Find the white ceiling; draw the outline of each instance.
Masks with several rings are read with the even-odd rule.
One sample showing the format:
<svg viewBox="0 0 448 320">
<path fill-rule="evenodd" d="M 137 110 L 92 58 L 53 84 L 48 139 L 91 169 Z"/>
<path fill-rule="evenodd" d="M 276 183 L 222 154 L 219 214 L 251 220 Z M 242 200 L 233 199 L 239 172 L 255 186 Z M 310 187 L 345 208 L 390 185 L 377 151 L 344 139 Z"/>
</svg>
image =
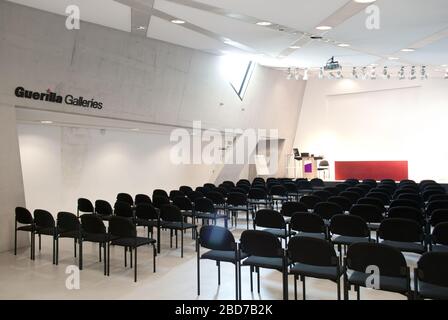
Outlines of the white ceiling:
<svg viewBox="0 0 448 320">
<path fill-rule="evenodd" d="M 355 4 L 353 0 L 155 0 L 154 7 L 147 10 L 148 22 L 146 36 L 196 49 L 215 53 L 230 52 L 243 52 L 255 55 L 261 63 L 275 67 L 289 67 L 314 68 L 321 67 L 332 55 L 345 66 L 363 66 L 375 63 L 387 65 L 391 64 L 428 65 L 436 68 L 448 63 L 448 0 L 377 0 L 374 4 L 380 8 L 381 25 L 379 30 L 369 30 L 364 26 L 368 15 L 363 11 L 367 5 Z M 81 20 L 128 32 L 136 33 L 131 26 L 135 11 L 153 2 L 148 0 L 7 0 L 65 16 L 65 8 L 72 4 L 80 6 Z M 338 21 L 332 30 L 325 32 L 319 31 L 314 28 L 329 21 Z M 170 22 L 171 18 L 182 19 L 188 23 L 182 25 L 176 25 Z M 270 21 L 274 25 L 267 27 L 255 25 L 256 21 Z M 418 46 L 417 52 L 403 53 L 400 49 Z M 311 34 L 323 35 L 324 40 L 309 40 Z M 287 48 L 294 43 L 299 43 L 302 48 L 293 50 Z M 387 61 L 390 56 L 400 57 L 399 63 Z M 337 47 L 340 42 L 352 45 L 348 48 Z M 233 41 L 230 45 L 223 42 L 226 38 Z"/>
</svg>

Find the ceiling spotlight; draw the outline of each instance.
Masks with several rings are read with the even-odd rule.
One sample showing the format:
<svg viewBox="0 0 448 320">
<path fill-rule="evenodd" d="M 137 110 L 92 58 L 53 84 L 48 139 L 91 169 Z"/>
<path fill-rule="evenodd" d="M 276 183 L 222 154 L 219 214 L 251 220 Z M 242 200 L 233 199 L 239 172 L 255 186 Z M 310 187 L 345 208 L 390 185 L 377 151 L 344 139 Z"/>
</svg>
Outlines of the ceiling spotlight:
<svg viewBox="0 0 448 320">
<path fill-rule="evenodd" d="M 173 23 L 176 24 L 185 24 L 185 21 L 179 19 L 175 19 L 170 21 Z"/>
<path fill-rule="evenodd" d="M 404 48 L 406 49 L 402 49 L 401 52 L 414 52 L 415 50 L 416 49 L 408 48 Z"/>
<path fill-rule="evenodd" d="M 362 3 L 364 4 L 376 2 L 376 0 L 354 0 L 354 2 L 358 3 Z"/>
<path fill-rule="evenodd" d="M 444 78 L 446 80 L 448 80 L 448 70 L 447 68 Z"/>
<path fill-rule="evenodd" d="M 288 68 L 287 75 L 286 79 L 289 80 L 291 80 L 293 76 L 291 68 Z"/>
<path fill-rule="evenodd" d="M 375 80 L 377 79 L 376 68 L 374 65 L 371 70 L 370 80 L 371 78 L 371 80 Z"/>
<path fill-rule="evenodd" d="M 426 80 L 428 79 L 428 75 L 426 70 L 426 66 L 422 66 L 421 69 L 421 80 Z"/>
<path fill-rule="evenodd" d="M 299 80 L 300 78 L 300 72 L 299 68 L 295 68 L 294 73 L 295 80 Z"/>
<path fill-rule="evenodd" d="M 325 31 L 331 30 L 333 28 L 330 26 L 319 26 L 315 28 L 318 30 Z"/>
<path fill-rule="evenodd" d="M 390 75 L 388 71 L 388 67 L 386 66 L 384 66 L 383 73 L 383 78 L 386 79 L 390 79 L 391 76 Z"/>
<path fill-rule="evenodd" d="M 322 68 L 319 69 L 319 73 L 318 77 L 319 79 L 323 79 L 324 77 L 324 69 Z"/>
<path fill-rule="evenodd" d="M 443 67 L 445 68 L 448 67 L 448 64 L 444 64 L 440 66 Z"/>
<path fill-rule="evenodd" d="M 304 71 L 303 80 L 306 81 L 309 79 L 309 73 L 308 75 L 309 71 L 310 70 L 306 69 Z"/>
<path fill-rule="evenodd" d="M 140 30 L 144 30 L 147 28 L 143 26 L 139 26 L 135 29 Z"/>
<path fill-rule="evenodd" d="M 53 124 L 53 121 L 47 120 L 46 120 L 39 121 L 43 124 Z"/>
<path fill-rule="evenodd" d="M 343 77 L 342 70 L 338 70 L 336 76 L 337 79 L 342 79 Z"/>
<path fill-rule="evenodd" d="M 268 26 L 272 25 L 272 23 L 267 21 L 262 21 L 255 23 L 260 26 Z"/>
<path fill-rule="evenodd" d="M 359 79 L 359 77 L 358 72 L 356 67 L 353 67 L 353 69 L 352 74 L 354 79 Z"/>
<path fill-rule="evenodd" d="M 136 132 L 140 130 L 139 128 L 133 128 L 129 130 L 132 131 Z"/>
<path fill-rule="evenodd" d="M 294 45 L 289 47 L 291 49 L 299 49 L 302 47 Z"/>
<path fill-rule="evenodd" d="M 368 79 L 367 68 L 368 67 L 363 67 L 361 70 L 361 78 L 362 80 L 366 80 Z"/>
<path fill-rule="evenodd" d="M 392 61 L 397 60 L 399 60 L 399 58 L 395 57 L 389 57 L 388 59 Z"/>
<path fill-rule="evenodd" d="M 337 45 L 340 47 L 350 47 L 350 45 L 345 43 L 342 43 Z"/>
<path fill-rule="evenodd" d="M 400 80 L 404 80 L 405 78 L 405 68 L 406 67 L 402 66 L 399 71 L 398 74 L 399 81 Z"/>
<path fill-rule="evenodd" d="M 411 80 L 415 80 L 417 78 L 416 73 L 416 68 L 417 67 L 413 66 L 412 65 L 409 79 Z"/>
</svg>

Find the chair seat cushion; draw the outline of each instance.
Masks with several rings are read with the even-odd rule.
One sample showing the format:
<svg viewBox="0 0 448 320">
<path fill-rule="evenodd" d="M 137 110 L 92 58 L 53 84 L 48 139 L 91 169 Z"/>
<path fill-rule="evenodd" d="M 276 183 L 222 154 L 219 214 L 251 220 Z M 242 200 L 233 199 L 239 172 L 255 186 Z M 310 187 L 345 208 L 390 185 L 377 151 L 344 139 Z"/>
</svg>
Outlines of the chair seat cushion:
<svg viewBox="0 0 448 320">
<path fill-rule="evenodd" d="M 154 220 L 150 220 L 142 219 L 137 218 L 136 221 L 138 226 L 156 227 L 158 226 L 158 222 Z"/>
<path fill-rule="evenodd" d="M 317 278 L 333 280 L 335 281 L 339 278 L 342 273 L 338 271 L 336 266 L 318 266 L 300 263 L 295 263 L 290 269 L 289 273 L 300 275 Z"/>
<path fill-rule="evenodd" d="M 272 257 L 250 256 L 242 262 L 242 265 L 251 266 L 255 266 L 263 268 L 271 269 L 275 269 L 281 271 L 283 268 L 283 263 L 282 258 Z"/>
<path fill-rule="evenodd" d="M 424 297 L 426 298 L 435 299 L 442 299 L 447 300 L 448 298 L 448 287 L 444 287 L 424 282 L 419 282 L 419 294 Z"/>
<path fill-rule="evenodd" d="M 331 240 L 333 243 L 338 244 L 349 245 L 355 243 L 361 243 L 374 242 L 373 240 L 368 238 L 362 237 L 341 236 L 333 236 Z"/>
<path fill-rule="evenodd" d="M 371 230 L 375 231 L 379 229 L 380 223 L 367 223 L 369 230 Z"/>
<path fill-rule="evenodd" d="M 114 215 L 98 215 L 102 220 L 106 221 L 110 221 L 113 216 Z"/>
<path fill-rule="evenodd" d="M 17 228 L 17 230 L 22 231 L 32 232 L 34 229 L 32 225 L 25 225 L 27 226 L 22 226 Z"/>
<path fill-rule="evenodd" d="M 124 246 L 131 247 L 136 247 L 155 243 L 157 242 L 153 239 L 141 237 L 137 237 L 135 238 L 119 238 L 111 242 L 112 245 Z"/>
<path fill-rule="evenodd" d="M 63 230 L 59 233 L 58 237 L 61 238 L 79 238 L 79 232 L 78 230 L 70 231 L 63 231 Z"/>
<path fill-rule="evenodd" d="M 432 247 L 432 251 L 435 252 L 448 252 L 448 246 L 446 245 L 433 245 Z"/>
<path fill-rule="evenodd" d="M 194 216 L 197 218 L 202 219 L 225 219 L 228 217 L 225 215 L 218 214 L 202 213 L 198 213 Z"/>
<path fill-rule="evenodd" d="M 191 210 L 182 210 L 181 213 L 184 216 L 189 217 L 193 217 L 195 215 L 193 211 Z"/>
<path fill-rule="evenodd" d="M 231 211 L 248 211 L 251 209 L 247 206 L 237 206 L 227 205 L 227 209 Z"/>
<path fill-rule="evenodd" d="M 404 252 L 423 253 L 426 251 L 425 246 L 420 243 L 404 242 L 385 240 L 380 243 L 385 244 L 393 247 L 399 250 Z"/>
<path fill-rule="evenodd" d="M 83 236 L 83 241 L 90 242 L 102 243 L 118 239 L 118 237 L 106 234 L 100 234 L 84 233 Z"/>
<path fill-rule="evenodd" d="M 202 255 L 200 259 L 205 259 L 217 261 L 231 262 L 233 263 L 236 261 L 235 256 L 235 252 L 233 251 L 210 250 Z M 241 253 L 241 255 L 240 259 L 245 259 L 248 255 L 244 253 Z"/>
<path fill-rule="evenodd" d="M 326 235 L 322 233 L 318 233 L 302 232 L 297 232 L 296 237 L 307 237 L 319 239 L 325 240 L 326 239 Z"/>
<path fill-rule="evenodd" d="M 36 231 L 38 234 L 49 235 L 54 235 L 55 231 L 55 228 L 46 228 L 36 227 Z"/>
<path fill-rule="evenodd" d="M 182 230 L 194 228 L 196 227 L 196 225 L 188 223 L 164 221 L 161 222 L 161 227 L 164 228 L 179 230 Z"/>
<path fill-rule="evenodd" d="M 380 290 L 396 292 L 400 293 L 404 293 L 408 291 L 408 284 L 407 279 L 402 277 L 398 277 L 380 276 L 379 282 Z M 372 275 L 370 273 L 368 274 L 361 272 L 356 271 L 352 271 L 348 278 L 349 283 L 365 287 L 367 278 Z"/>
<path fill-rule="evenodd" d="M 272 234 L 276 236 L 284 239 L 288 237 L 292 236 L 296 234 L 297 233 L 293 231 L 289 231 L 284 229 L 268 228 L 266 228 L 261 230 Z"/>
</svg>

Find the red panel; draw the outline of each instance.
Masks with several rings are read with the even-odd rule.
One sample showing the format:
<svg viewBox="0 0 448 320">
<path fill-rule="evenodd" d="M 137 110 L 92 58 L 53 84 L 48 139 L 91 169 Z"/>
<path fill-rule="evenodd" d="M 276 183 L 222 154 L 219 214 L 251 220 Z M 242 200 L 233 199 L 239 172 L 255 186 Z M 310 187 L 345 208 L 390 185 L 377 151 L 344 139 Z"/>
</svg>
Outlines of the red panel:
<svg viewBox="0 0 448 320">
<path fill-rule="evenodd" d="M 376 179 L 374 180 L 391 179 L 398 181 L 408 178 L 408 161 L 335 161 L 335 176 L 336 180 L 343 180 L 351 178 L 361 179 Z"/>
</svg>

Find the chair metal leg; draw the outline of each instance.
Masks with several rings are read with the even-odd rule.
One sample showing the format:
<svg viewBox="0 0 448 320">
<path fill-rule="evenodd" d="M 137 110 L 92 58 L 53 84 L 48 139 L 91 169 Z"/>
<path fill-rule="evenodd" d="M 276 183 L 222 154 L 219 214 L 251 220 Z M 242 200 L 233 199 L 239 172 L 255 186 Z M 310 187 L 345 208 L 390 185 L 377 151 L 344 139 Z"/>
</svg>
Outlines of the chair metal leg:
<svg viewBox="0 0 448 320">
<path fill-rule="evenodd" d="M 55 253 L 55 264 L 58 265 L 59 255 L 59 239 L 57 236 L 55 239 L 55 246 L 56 244 Z"/>
<path fill-rule="evenodd" d="M 78 240 L 79 250 L 78 264 L 79 270 L 82 270 L 83 268 L 83 243 L 82 238 Z M 105 268 L 104 273 L 106 276 L 106 270 Z"/>
<path fill-rule="evenodd" d="M 130 268 L 133 268 L 133 248 L 131 247 L 129 247 L 130 257 Z"/>
<path fill-rule="evenodd" d="M 252 276 L 253 270 L 253 266 L 250 266 L 250 289 L 252 293 L 253 291 L 253 281 Z"/>
<path fill-rule="evenodd" d="M 258 267 L 256 267 L 257 279 L 257 293 L 260 294 L 260 268 Z"/>
<path fill-rule="evenodd" d="M 134 282 L 137 282 L 137 247 L 135 247 L 134 250 L 135 250 L 134 255 Z M 132 253 L 132 249 L 131 247 L 131 251 Z"/>
<path fill-rule="evenodd" d="M 172 243 L 173 231 L 174 230 L 170 229 L 170 248 L 172 248 Z"/>
<path fill-rule="evenodd" d="M 15 230 L 14 245 L 14 255 L 17 255 L 17 221 L 15 221 Z"/>
<path fill-rule="evenodd" d="M 305 276 L 301 276 L 302 283 L 303 287 L 303 300 L 306 300 L 306 278 Z"/>
<path fill-rule="evenodd" d="M 76 259 L 77 255 L 77 238 L 74 238 L 74 256 Z"/>
<path fill-rule="evenodd" d="M 356 286 L 357 298 L 357 300 L 360 300 L 360 286 Z"/>
<path fill-rule="evenodd" d="M 344 296 L 344 300 L 349 300 L 349 291 L 350 287 L 348 281 L 347 275 L 348 274 L 344 273 L 343 278 L 343 286 Z"/>
<path fill-rule="evenodd" d="M 101 244 L 103 245 L 104 255 L 103 261 L 104 265 L 104 275 L 107 275 L 107 255 L 108 255 L 107 251 L 107 247 L 106 243 Z"/>
<path fill-rule="evenodd" d="M 184 234 L 181 229 L 181 258 L 183 258 L 184 250 Z M 176 246 L 177 244 L 177 231 L 176 233 Z"/>
<path fill-rule="evenodd" d="M 235 290 L 236 300 L 238 300 L 239 299 L 238 294 L 238 261 L 235 261 Z"/>
<path fill-rule="evenodd" d="M 296 275 L 294 275 L 294 295 L 296 301 L 297 299 L 297 284 L 298 276 Z"/>
<path fill-rule="evenodd" d="M 337 278 L 337 299 L 340 300 L 341 300 L 341 286 L 340 281 L 342 280 L 339 278 L 341 277 Z"/>
<path fill-rule="evenodd" d="M 34 260 L 35 260 L 35 234 L 33 231 L 31 237 L 31 259 Z"/>
<path fill-rule="evenodd" d="M 39 234 L 39 251 L 41 251 L 41 234 Z"/>
<path fill-rule="evenodd" d="M 161 247 L 160 249 L 161 245 L 160 242 L 161 238 L 160 229 L 161 229 L 159 225 L 157 227 L 157 250 L 159 254 L 161 250 L 160 251 Z"/>
<path fill-rule="evenodd" d="M 198 249 L 197 251 L 197 294 L 199 297 L 200 293 L 200 254 Z M 196 241 L 197 242 L 196 245 L 198 248 L 198 242 Z"/>
<path fill-rule="evenodd" d="M 155 274 L 156 270 L 156 260 L 157 252 L 155 244 L 151 245 L 153 246 L 153 271 Z"/>
<path fill-rule="evenodd" d="M 220 261 L 216 261 L 217 266 L 218 270 L 218 286 L 222 285 L 221 284 L 221 272 L 220 265 Z"/>
<path fill-rule="evenodd" d="M 102 260 L 101 247 L 102 246 L 100 242 L 99 245 L 99 262 L 103 261 Z"/>
<path fill-rule="evenodd" d="M 107 242 L 107 276 L 111 275 L 110 274 L 110 242 Z"/>
<path fill-rule="evenodd" d="M 126 268 L 127 266 L 127 247 L 124 247 L 124 264 Z"/>
<path fill-rule="evenodd" d="M 176 249 L 178 249 L 178 230 L 175 230 L 175 241 Z M 183 235 L 182 231 L 181 229 L 181 232 Z"/>
</svg>

